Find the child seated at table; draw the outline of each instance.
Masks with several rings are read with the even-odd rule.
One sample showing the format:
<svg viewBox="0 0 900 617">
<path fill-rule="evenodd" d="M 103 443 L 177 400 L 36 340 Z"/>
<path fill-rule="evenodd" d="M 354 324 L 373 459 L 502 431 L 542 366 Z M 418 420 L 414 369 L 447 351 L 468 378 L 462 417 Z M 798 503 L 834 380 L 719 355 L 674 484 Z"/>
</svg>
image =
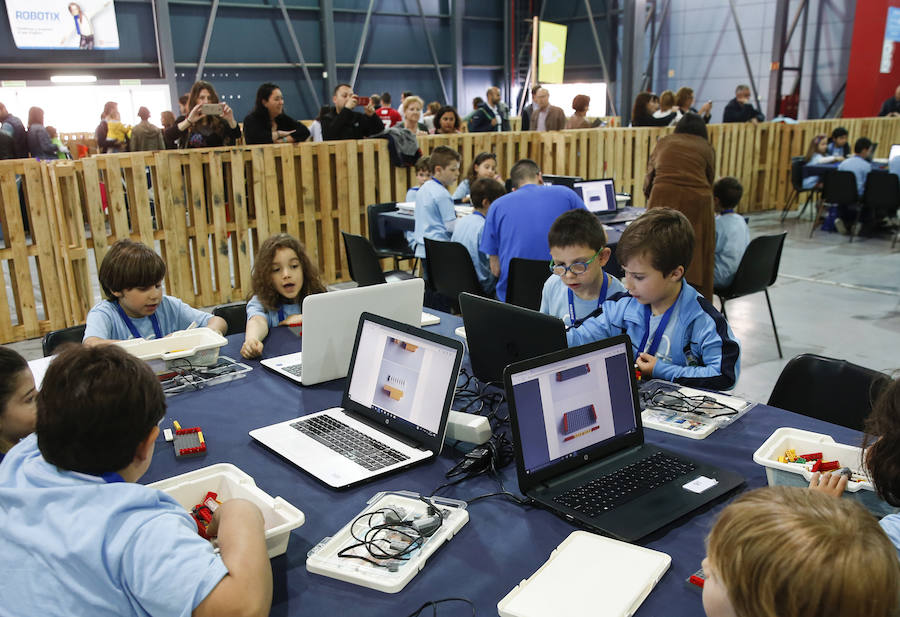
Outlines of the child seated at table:
<svg viewBox="0 0 900 617">
<path fill-rule="evenodd" d="M 271 327 L 282 326 L 302 327 L 302 302 L 307 295 L 327 292 L 317 269 L 306 253 L 302 244 L 294 237 L 284 232 L 270 237 L 263 242 L 256 256 L 252 272 L 253 295 L 247 305 L 247 321 L 244 342 L 241 349 L 241 355 L 246 358 L 254 358 L 261 355 L 264 341 Z"/>
<path fill-rule="evenodd" d="M 843 617 L 849 615 L 864 615 L 868 617 L 890 617 L 896 615 L 900 604 L 900 562 L 888 538 L 868 512 L 854 501 L 834 499 L 799 487 L 773 486 L 753 490 L 740 496 L 723 510 L 707 538 L 707 555 L 702 564 L 706 578 L 703 588 L 703 606 L 707 617 Z"/>
<path fill-rule="evenodd" d="M 871 170 L 871 164 L 869 159 L 873 145 L 872 141 L 865 137 L 861 137 L 854 143 L 854 155 L 841 162 L 837 171 L 848 171 L 854 174 L 856 179 L 858 202 L 863 200 L 867 175 Z M 856 226 L 855 233 L 864 221 L 861 217 L 869 215 L 868 209 L 861 209 L 857 203 L 850 203 L 846 204 L 837 204 L 837 217 L 834 222 L 835 226 L 839 232 L 846 235 L 852 226 Z"/>
<path fill-rule="evenodd" d="M 415 202 L 417 191 L 431 178 L 430 161 L 430 156 L 422 156 L 416 162 L 415 167 L 417 186 L 412 187 L 407 191 L 405 199 L 406 202 Z"/>
<path fill-rule="evenodd" d="M 20 354 L 6 347 L 0 347 L 0 462 L 11 448 L 34 430 L 36 414 L 35 398 L 37 393 L 33 376 L 26 361 Z"/>
<path fill-rule="evenodd" d="M 567 327 L 578 326 L 587 318 L 602 312 L 602 303 L 620 293 L 627 293 L 625 288 L 619 280 L 603 270 L 611 257 L 611 250 L 607 246 L 607 235 L 597 216 L 587 210 L 564 211 L 551 225 L 548 235 L 551 259 L 549 263 L 551 274 L 543 285 L 540 312 L 558 317 L 564 321 Z"/>
<path fill-rule="evenodd" d="M 457 222 L 450 241 L 462 243 L 469 253 L 482 288 L 489 297 L 493 297 L 497 279 L 492 273 L 490 269 L 489 257 L 479 249 L 486 219 L 490 206 L 495 200 L 506 193 L 504 186 L 493 178 L 478 178 L 471 187 L 471 197 L 474 211 Z"/>
<path fill-rule="evenodd" d="M 830 156 L 839 156 L 843 158 L 850 156 L 849 135 L 848 130 L 843 127 L 836 127 L 831 133 L 826 150 L 826 154 Z"/>
<path fill-rule="evenodd" d="M 85 344 L 97 344 L 109 340 L 123 340 L 133 338 L 153 339 L 160 338 L 192 326 L 208 327 L 224 335 L 227 330 L 227 323 L 223 319 L 193 308 L 177 298 L 162 293 L 162 282 L 166 272 L 166 265 L 158 254 L 146 245 L 122 238 L 111 247 L 102 261 L 98 274 L 99 282 L 106 299 L 99 302 L 88 312 L 83 340 Z"/>
<path fill-rule="evenodd" d="M 750 234 L 748 226 L 743 216 L 734 212 L 741 199 L 744 188 L 735 177 L 722 177 L 714 185 L 714 201 L 716 213 L 715 226 L 714 285 L 715 289 L 724 289 L 731 285 L 742 258 L 750 241 Z"/>
<path fill-rule="evenodd" d="M 863 443 L 865 454 L 865 466 L 878 496 L 892 506 L 900 508 L 900 381 L 892 380 L 881 392 L 865 422 L 865 437 Z M 848 484 L 848 479 L 845 475 L 838 473 L 821 474 L 817 472 L 811 479 L 810 488 L 839 498 Z M 900 514 L 889 514 L 881 519 L 880 524 L 900 554 Z"/>
<path fill-rule="evenodd" d="M 458 180 L 461 157 L 458 152 L 446 146 L 438 146 L 430 153 L 431 180 L 427 181 L 416 193 L 414 240 L 415 256 L 421 260 L 425 259 L 424 238 L 445 241 L 450 240 L 456 221 L 456 214 L 452 198 L 447 188 Z"/>
<path fill-rule="evenodd" d="M 815 165 L 826 164 L 838 161 L 843 161 L 845 157 L 841 155 L 827 155 L 828 143 L 824 134 L 821 134 L 814 137 L 811 141 L 804 159 L 804 165 Z M 822 189 L 822 177 L 814 174 L 803 179 L 802 184 L 802 189 Z"/>
<path fill-rule="evenodd" d="M 220 554 L 198 534 L 197 522 L 172 496 L 137 483 L 150 466 L 166 407 L 159 381 L 148 365 L 116 346 L 68 346 L 50 363 L 37 398 L 36 431 L 11 448 L 0 466 L 0 543 L 3 547 L 2 579 L 4 612 L 13 615 L 85 614 L 96 615 L 205 615 L 268 614 L 272 591 L 271 566 L 267 555 L 263 517 L 256 505 L 243 499 L 226 500 L 216 511 L 209 529 L 217 536 Z"/>
<path fill-rule="evenodd" d="M 625 273 L 624 284 L 629 293 L 614 295 L 602 305 L 602 313 L 584 320 L 580 326 L 568 329 L 567 336 L 569 345 L 574 346 L 626 333 L 634 346 L 636 365 L 643 379 L 658 378 L 689 386 L 717 390 L 733 389 L 739 374 L 740 347 L 725 319 L 712 304 L 683 279 L 685 270 L 693 257 L 694 237 L 692 225 L 682 213 L 668 208 L 653 208 L 627 226 L 617 245 L 617 257 Z"/>
<path fill-rule="evenodd" d="M 466 178 L 459 183 L 453 195 L 454 201 L 470 202 L 471 185 L 479 178 L 486 178 L 493 179 L 502 183 L 502 179 L 497 172 L 497 162 L 496 155 L 491 152 L 481 152 L 475 158 Z"/>
</svg>

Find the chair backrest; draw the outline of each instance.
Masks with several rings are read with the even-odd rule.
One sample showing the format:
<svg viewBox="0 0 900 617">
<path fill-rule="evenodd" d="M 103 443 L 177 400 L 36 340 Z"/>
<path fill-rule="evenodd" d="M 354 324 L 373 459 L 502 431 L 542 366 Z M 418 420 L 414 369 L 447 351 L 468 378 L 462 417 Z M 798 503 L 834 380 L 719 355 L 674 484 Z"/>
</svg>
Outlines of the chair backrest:
<svg viewBox="0 0 900 617">
<path fill-rule="evenodd" d="M 351 278 L 360 286 L 364 286 L 387 283 L 376 253 L 371 243 L 364 237 L 342 231 Z"/>
<path fill-rule="evenodd" d="M 465 246 L 458 242 L 442 241 L 425 238 L 426 263 L 428 268 L 431 282 L 437 292 L 453 301 L 454 308 L 458 310 L 458 297 L 460 293 L 467 292 L 476 295 L 485 296 L 484 292 L 481 286 L 470 255 Z"/>
<path fill-rule="evenodd" d="M 762 291 L 773 284 L 777 277 L 783 247 L 787 232 L 778 234 L 761 236 L 753 238 L 747 247 L 736 272 L 731 286 L 726 290 L 721 290 L 720 295 L 728 299 L 739 297 Z"/>
<path fill-rule="evenodd" d="M 216 306 L 213 311 L 213 315 L 217 316 L 225 320 L 228 328 L 226 334 L 227 335 L 245 332 L 247 320 L 246 308 L 247 302 L 234 302 L 232 303 Z"/>
<path fill-rule="evenodd" d="M 803 187 L 803 181 L 802 172 L 803 168 L 806 163 L 805 157 L 791 157 L 791 183 L 794 190 L 799 192 L 805 190 Z"/>
<path fill-rule="evenodd" d="M 385 212 L 397 211 L 396 203 L 392 202 L 387 203 L 375 204 L 367 205 L 368 229 L 368 236 L 376 251 L 383 251 L 395 253 L 410 254 L 412 253 L 402 231 L 398 230 L 386 233 L 381 231 L 378 224 L 378 214 Z"/>
<path fill-rule="evenodd" d="M 42 350 L 44 358 L 54 353 L 55 348 L 64 343 L 81 343 L 84 337 L 85 325 L 77 325 L 49 332 L 42 338 Z"/>
<path fill-rule="evenodd" d="M 900 178 L 894 173 L 872 172 L 867 175 L 864 196 L 864 200 L 867 206 L 874 209 L 877 215 L 881 217 L 893 217 L 900 205 Z"/>
<path fill-rule="evenodd" d="M 862 430 L 864 421 L 878 395 L 890 379 L 887 375 L 849 362 L 811 354 L 801 354 L 790 360 L 781 373 L 768 401 L 769 405 L 857 430 Z"/>
<path fill-rule="evenodd" d="M 823 190 L 823 199 L 826 203 L 841 204 L 849 204 L 856 203 L 859 199 L 856 177 L 851 171 L 829 171 L 825 176 Z"/>
<path fill-rule="evenodd" d="M 512 258 L 510 262 L 507 280 L 506 299 L 507 303 L 535 310 L 540 309 L 543 286 L 550 273 L 548 265 L 550 260 L 535 260 L 520 258 Z"/>
</svg>

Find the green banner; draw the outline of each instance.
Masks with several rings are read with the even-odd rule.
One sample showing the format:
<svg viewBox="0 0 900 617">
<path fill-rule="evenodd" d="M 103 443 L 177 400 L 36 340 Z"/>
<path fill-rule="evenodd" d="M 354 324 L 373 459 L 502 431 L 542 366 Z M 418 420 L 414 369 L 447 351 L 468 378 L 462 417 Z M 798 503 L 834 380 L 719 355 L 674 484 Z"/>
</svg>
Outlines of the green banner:
<svg viewBox="0 0 900 617">
<path fill-rule="evenodd" d="M 537 81 L 541 83 L 563 83 L 567 30 L 567 26 L 541 21 L 538 27 L 538 60 Z"/>
</svg>

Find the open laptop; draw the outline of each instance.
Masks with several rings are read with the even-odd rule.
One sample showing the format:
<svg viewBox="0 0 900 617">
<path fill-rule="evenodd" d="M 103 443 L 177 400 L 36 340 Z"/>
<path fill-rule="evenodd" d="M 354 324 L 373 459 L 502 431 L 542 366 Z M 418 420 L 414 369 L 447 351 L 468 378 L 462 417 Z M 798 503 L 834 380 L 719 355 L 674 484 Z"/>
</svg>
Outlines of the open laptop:
<svg viewBox="0 0 900 617">
<path fill-rule="evenodd" d="M 302 352 L 294 353 L 261 360 L 263 366 L 291 380 L 307 386 L 347 376 L 356 326 L 363 311 L 367 311 L 413 325 L 421 324 L 424 289 L 424 281 L 418 278 L 409 280 L 309 295 L 303 301 Z"/>
<path fill-rule="evenodd" d="M 613 178 L 590 180 L 575 183 L 572 188 L 581 198 L 588 210 L 594 213 L 602 223 L 607 224 L 623 223 L 633 221 L 644 213 L 645 209 L 624 206 L 620 206 L 615 190 L 615 184 Z M 627 198 L 623 198 L 623 203 L 627 203 Z"/>
<path fill-rule="evenodd" d="M 460 341 L 379 316 L 364 312 L 360 317 L 341 406 L 250 431 L 251 437 L 333 488 L 346 488 L 436 457 L 441 451 L 464 350 Z"/>
<path fill-rule="evenodd" d="M 568 176 L 548 174 L 540 174 L 545 184 L 566 186 L 573 189 L 574 184 L 583 180 L 583 178 L 579 176 Z"/>
<path fill-rule="evenodd" d="M 503 375 L 510 416 L 520 491 L 543 506 L 567 518 L 621 540 L 635 541 L 743 484 L 743 478 L 735 473 L 710 466 L 644 443 L 630 340 L 625 334 L 510 365 Z"/>
<path fill-rule="evenodd" d="M 463 292 L 458 298 L 465 328 L 464 334 L 468 347 L 473 373 L 481 383 L 502 382 L 504 368 L 509 364 L 565 348 L 567 344 L 564 323 L 558 318 L 532 310 Z"/>
<path fill-rule="evenodd" d="M 891 148 L 890 148 L 888 160 L 893 160 L 895 157 L 900 156 L 900 144 L 892 144 Z"/>
</svg>

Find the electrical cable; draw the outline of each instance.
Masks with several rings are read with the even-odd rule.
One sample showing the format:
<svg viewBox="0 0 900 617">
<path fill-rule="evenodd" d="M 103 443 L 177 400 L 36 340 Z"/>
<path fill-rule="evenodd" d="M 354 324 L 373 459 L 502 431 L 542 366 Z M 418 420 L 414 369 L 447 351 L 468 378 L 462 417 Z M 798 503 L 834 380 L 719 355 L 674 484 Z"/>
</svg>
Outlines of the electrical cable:
<svg viewBox="0 0 900 617">
<path fill-rule="evenodd" d="M 407 617 L 418 617 L 421 615 L 422 611 L 429 607 L 433 609 L 432 615 L 436 617 L 437 613 L 437 605 L 448 602 L 463 602 L 469 605 L 472 610 L 472 616 L 475 617 L 476 613 L 475 605 L 468 599 L 460 597 L 452 597 L 450 598 L 445 598 L 426 602 L 417 609 L 408 615 Z"/>
</svg>

